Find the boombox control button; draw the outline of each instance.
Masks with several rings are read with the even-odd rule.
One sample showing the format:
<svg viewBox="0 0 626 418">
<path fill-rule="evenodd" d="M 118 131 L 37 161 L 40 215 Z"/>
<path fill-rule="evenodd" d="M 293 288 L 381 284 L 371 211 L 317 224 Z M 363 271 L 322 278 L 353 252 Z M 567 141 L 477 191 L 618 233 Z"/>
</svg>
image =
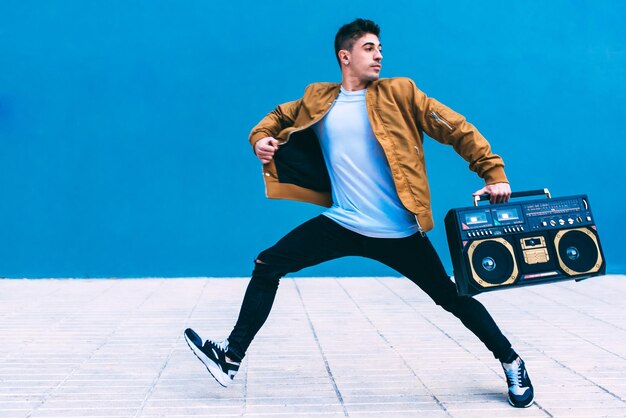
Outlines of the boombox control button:
<svg viewBox="0 0 626 418">
<path fill-rule="evenodd" d="M 542 225 L 543 227 L 547 227 L 548 225 L 549 224 L 545 221 L 542 221 Z"/>
<path fill-rule="evenodd" d="M 575 221 L 571 218 L 569 218 L 567 222 L 568 222 L 568 224 L 572 225 L 574 222 Z"/>
<path fill-rule="evenodd" d="M 565 220 L 561 219 L 559 219 L 559 223 L 561 226 L 565 224 Z"/>
<path fill-rule="evenodd" d="M 493 231 L 489 230 L 488 233 L 489 235 L 493 235 Z"/>
<path fill-rule="evenodd" d="M 586 217 L 587 221 L 591 222 L 592 220 L 591 216 L 588 216 Z"/>
<path fill-rule="evenodd" d="M 550 222 L 549 222 L 551 226 L 556 226 L 556 221 L 554 220 L 550 220 Z"/>
<path fill-rule="evenodd" d="M 582 223 L 583 220 L 582 217 L 581 218 L 580 216 L 576 218 L 576 220 L 578 223 Z"/>
<path fill-rule="evenodd" d="M 521 231 L 524 231 L 524 227 L 522 227 L 524 226 L 520 227 Z"/>
</svg>

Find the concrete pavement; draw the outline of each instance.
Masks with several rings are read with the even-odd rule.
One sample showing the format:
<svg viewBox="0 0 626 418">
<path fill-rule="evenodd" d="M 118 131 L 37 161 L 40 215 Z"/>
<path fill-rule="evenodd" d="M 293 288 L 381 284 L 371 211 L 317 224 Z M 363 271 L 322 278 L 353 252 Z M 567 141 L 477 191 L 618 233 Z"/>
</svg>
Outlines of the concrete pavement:
<svg viewBox="0 0 626 418">
<path fill-rule="evenodd" d="M 204 337 L 224 338 L 233 326 L 248 279 L 217 279 L 0 280 L 0 417 L 96 417 L 254 416 L 391 417 L 575 417 L 626 416 L 626 276 L 607 276 L 578 283 L 566 282 L 478 295 L 525 360 L 536 391 L 536 404 L 522 411 L 510 407 L 506 401 L 506 385 L 499 363 L 457 319 L 436 306 L 406 278 L 283 278 L 271 316 L 255 340 L 232 386 L 221 389 L 187 347 L 181 333 L 189 325 Z"/>
</svg>

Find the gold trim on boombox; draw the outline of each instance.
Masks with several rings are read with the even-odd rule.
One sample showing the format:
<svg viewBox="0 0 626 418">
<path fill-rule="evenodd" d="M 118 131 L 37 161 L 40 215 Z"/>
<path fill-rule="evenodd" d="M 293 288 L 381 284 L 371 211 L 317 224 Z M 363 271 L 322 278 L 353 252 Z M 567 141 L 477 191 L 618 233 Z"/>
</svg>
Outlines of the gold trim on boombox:
<svg viewBox="0 0 626 418">
<path fill-rule="evenodd" d="M 540 264 L 545 263 L 549 261 L 549 255 L 546 244 L 545 238 L 542 236 L 537 236 L 533 237 L 526 237 L 520 239 L 520 246 L 521 246 L 524 259 L 524 262 L 529 265 L 534 264 Z M 539 242 L 535 245 L 531 245 L 526 242 L 531 240 L 535 240 Z"/>
<path fill-rule="evenodd" d="M 474 241 L 473 241 L 468 248 L 468 258 L 470 262 L 470 267 L 474 281 L 481 285 L 483 287 L 493 287 L 507 285 L 512 284 L 518 276 L 518 272 L 516 259 L 514 255 L 514 251 L 512 246 L 509 242 L 502 238 L 492 238 Z M 489 283 L 480 278 L 477 274 L 471 261 L 475 248 L 482 243 L 489 241 L 496 241 L 500 243 L 506 247 L 509 251 L 511 255 L 513 263 L 513 270 L 511 276 L 501 283 L 497 284 Z"/>
<path fill-rule="evenodd" d="M 555 236 L 554 244 L 559 264 L 564 271 L 569 275 L 594 273 L 598 271 L 601 267 L 603 260 L 602 256 L 596 236 L 587 228 L 573 228 L 575 229 L 560 230 Z M 566 266 L 563 261 L 559 252 L 559 243 L 563 236 L 567 233 L 572 231 L 578 231 L 582 232 L 587 235 L 592 239 L 596 246 L 598 253 L 598 258 L 595 265 L 587 271 L 582 272 L 578 272 Z"/>
<path fill-rule="evenodd" d="M 536 264 L 540 264 L 548 262 L 550 258 L 548 253 L 547 248 L 539 248 L 532 250 L 523 250 L 523 254 L 525 263 L 529 265 Z"/>
</svg>

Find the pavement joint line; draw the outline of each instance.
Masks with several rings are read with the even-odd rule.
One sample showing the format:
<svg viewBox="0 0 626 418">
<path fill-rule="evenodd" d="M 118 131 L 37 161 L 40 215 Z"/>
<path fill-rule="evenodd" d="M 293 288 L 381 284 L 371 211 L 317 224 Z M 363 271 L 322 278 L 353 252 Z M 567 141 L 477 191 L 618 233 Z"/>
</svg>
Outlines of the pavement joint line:
<svg viewBox="0 0 626 418">
<path fill-rule="evenodd" d="M 234 409 L 240 407 L 240 405 L 178 405 L 159 406 L 151 405 L 148 409 Z M 286 406 L 281 404 L 272 403 L 258 404 L 251 405 L 251 407 L 258 409 L 259 408 L 273 407 L 277 408 L 284 407 L 334 407 L 332 406 L 340 407 L 336 402 L 326 403 L 314 402 L 316 403 L 290 403 Z M 422 401 L 406 401 L 404 402 L 367 402 L 369 403 L 349 402 L 345 403 L 346 406 L 387 405 L 402 405 L 406 404 L 417 405 L 421 404 L 428 405 L 432 405 L 432 402 Z M 494 402 L 493 404 L 499 408 L 509 410 L 510 406 Z M 82 408 L 57 408 L 55 409 L 84 409 Z M 116 409 L 129 409 L 126 407 L 113 407 Z M 100 407 L 94 407 L 92 408 L 83 408 L 86 409 L 97 409 Z"/>
<path fill-rule="evenodd" d="M 36 412 L 55 392 L 57 390 L 84 364 L 92 358 L 99 349 L 105 345 L 110 337 L 118 330 L 125 321 L 121 321 L 116 328 L 107 335 L 101 344 L 85 359 L 74 367 L 65 377 L 65 378 L 54 387 L 43 394 L 40 403 L 32 408 L 25 418 L 30 418 L 34 412 Z M 88 301 L 84 302 L 81 306 L 88 304 L 92 301 L 102 296 L 101 292 Z M 116 283 L 112 283 L 103 293 L 107 292 L 114 287 Z M 153 290 L 146 298 L 147 299 L 157 291 Z M 66 319 L 71 314 L 66 314 L 61 321 Z"/>
<path fill-rule="evenodd" d="M 401 300 L 413 310 L 426 321 L 436 328 L 444 335 L 473 357 L 477 361 L 482 364 L 490 370 L 497 376 L 501 379 L 501 373 L 496 372 L 492 366 L 484 363 L 477 355 L 465 347 L 458 341 L 449 334 L 429 318 L 419 311 L 417 309 L 394 290 L 390 288 L 387 284 L 377 279 L 378 282 Z M 536 401 L 532 404 L 540 410 L 544 412 L 549 418 L 553 416 L 541 406 L 541 404 Z M 468 329 L 467 332 L 471 332 Z"/>
<path fill-rule="evenodd" d="M 461 344 L 458 340 L 454 338 L 430 319 L 423 314 L 407 301 L 400 295 L 384 283 L 382 281 L 381 284 L 389 289 L 393 293 L 402 300 L 409 306 L 419 315 L 425 320 L 436 328 L 448 338 L 454 342 L 461 348 L 472 356 L 477 361 L 482 364 L 494 373 L 499 378 L 501 378 L 501 372 L 498 370 L 497 372 L 491 365 L 484 362 L 474 353 Z M 554 416 L 539 403 L 536 399 L 531 407 L 535 406 L 538 409 L 545 413 L 547 417 L 551 418 Z"/>
<path fill-rule="evenodd" d="M 246 366 L 244 369 L 243 390 L 243 405 L 242 407 L 241 416 L 245 416 L 247 411 L 248 401 L 248 383 L 249 371 L 249 367 Z M 247 359 L 248 364 L 249 366 L 250 360 L 251 359 Z M 243 361 L 242 359 L 241 365 L 243 365 Z"/>
<path fill-rule="evenodd" d="M 296 281 L 297 280 L 291 280 L 294 286 L 298 296 L 301 302 L 304 312 L 306 318 L 310 329 L 313 335 L 316 344 L 321 355 L 327 372 L 332 385 L 335 391 L 335 393 L 340 404 L 346 417 L 349 417 L 349 414 L 345 405 L 343 399 L 342 395 L 337 385 L 325 354 L 318 337 L 317 333 L 313 324 L 310 317 L 309 312 L 305 303 L 300 289 Z"/>
<path fill-rule="evenodd" d="M 214 415 L 214 417 L 218 418 L 223 417 L 221 418 L 228 417 L 239 417 L 242 415 L 238 414 L 224 414 L 220 413 L 219 415 Z M 167 418 L 173 418 L 178 417 L 185 418 L 189 418 L 189 414 L 177 415 L 168 414 Z M 156 415 L 147 415 L 144 417 L 149 418 L 163 418 L 163 414 L 160 414 Z M 93 416 L 88 417 L 91 418 L 111 418 L 107 416 L 100 417 L 94 416 Z M 59 417 L 62 418 L 68 418 L 66 417 Z M 50 417 L 45 417 L 48 418 L 52 418 Z"/>
<path fill-rule="evenodd" d="M 307 416 L 312 417 L 324 415 L 337 415 L 341 413 L 335 412 L 316 412 L 313 414 L 310 412 L 273 412 L 271 413 L 247 413 L 246 416 L 282 416 L 286 415 L 291 416 Z"/>
<path fill-rule="evenodd" d="M 111 283 L 103 292 L 96 295 L 89 300 L 84 302 L 78 307 L 70 312 L 65 313 L 61 318 L 59 318 L 47 327 L 47 333 L 56 326 L 75 314 L 75 312 L 81 309 L 86 305 L 90 303 L 94 300 L 102 296 L 102 293 L 106 293 L 115 286 L 115 283 Z M 41 339 L 41 335 L 38 335 L 39 339 L 32 338 L 30 341 L 22 342 L 22 347 L 27 347 L 38 341 Z M 62 290 L 62 287 L 59 287 L 54 290 L 48 293 L 46 293 L 45 297 L 48 297 Z M 9 352 L 3 357 L 3 361 L 8 360 L 13 353 Z M 34 305 L 38 299 L 34 299 L 32 303 Z M 38 331 L 40 328 L 33 328 L 33 330 Z M 23 312 L 26 308 L 23 308 L 22 311 Z"/>
<path fill-rule="evenodd" d="M 578 376 L 620 401 L 626 404 L 626 400 L 622 398 L 608 389 L 575 370 L 566 365 L 535 345 L 527 341 L 525 342 L 527 344 L 570 372 Z M 523 312 L 538 319 L 539 320 L 547 324 L 572 335 L 589 343 L 596 347 L 601 349 L 611 354 L 613 353 L 579 336 L 574 333 L 564 329 L 559 326 L 549 322 L 530 311 L 515 305 L 519 309 Z M 618 358 L 622 358 L 621 356 L 617 356 Z"/>
<path fill-rule="evenodd" d="M 626 331 L 626 328 L 621 327 L 617 325 L 587 313 L 587 312 L 577 309 L 572 308 L 572 307 L 552 298 L 535 291 L 529 289 L 529 293 L 532 293 L 538 296 L 551 302 L 559 305 L 595 320 L 606 324 L 622 331 Z M 619 357 L 623 360 L 626 360 L 626 358 L 619 355 L 608 350 L 605 350 L 608 352 Z M 572 332 L 565 330 L 563 331 L 569 332 L 578 337 L 584 340 L 584 338 Z M 586 341 L 594 345 L 598 346 L 590 341 Z M 604 301 L 601 302 L 605 303 Z"/>
<path fill-rule="evenodd" d="M 61 290 L 60 286 L 59 288 L 55 288 L 55 289 L 45 294 L 45 297 L 48 297 L 53 295 L 61 291 Z M 31 305 L 35 305 L 37 303 L 35 298 L 31 303 Z M 23 306 L 22 307 L 21 311 L 23 312 L 28 308 L 24 306 Z M 14 316 L 17 315 L 17 312 L 13 312 L 14 313 L 10 314 Z M 30 279 L 21 279 L 25 281 L 25 282 L 29 280 Z M 113 286 L 113 284 L 110 284 L 112 285 L 108 287 L 107 290 Z"/>
<path fill-rule="evenodd" d="M 491 376 L 498 365 L 480 342 L 449 314 L 439 309 L 407 279 L 380 280 L 404 298 L 407 303 L 375 284 L 375 277 L 358 280 L 297 278 L 302 300 L 289 282 L 264 331 L 255 342 L 254 367 L 243 367 L 231 390 L 218 393 L 200 382 L 205 381 L 184 345 L 178 344 L 181 328 L 196 296 L 205 284 L 200 280 L 175 283 L 171 280 L 117 280 L 112 288 L 101 280 L 40 280 L 24 281 L 0 280 L 0 316 L 7 322 L 0 330 L 13 337 L 0 342 L 0 417 L 25 417 L 31 411 L 32 417 L 121 416 L 133 418 L 155 376 L 163 370 L 141 414 L 141 418 L 200 416 L 242 416 L 242 403 L 247 402 L 246 416 L 345 417 L 303 312 L 303 300 L 350 418 L 376 416 L 445 416 L 445 412 L 432 400 L 425 387 L 416 388 L 417 380 L 378 334 L 372 325 L 394 346 L 444 404 L 453 418 L 547 416 L 546 409 L 515 410 L 506 403 L 501 386 Z M 596 346 L 606 348 L 626 358 L 626 333 L 614 326 L 625 326 L 626 310 L 619 309 L 626 294 L 626 275 L 586 281 L 584 285 L 565 283 L 491 293 L 482 298 L 531 365 L 540 404 L 557 417 L 626 416 L 626 361 Z M 189 323 L 209 321 L 221 333 L 227 331 L 241 286 L 246 284 L 243 279 L 210 281 Z M 415 312 L 421 312 L 456 339 L 456 344 Z M 371 357 L 386 358 L 387 368 L 372 367 Z M 100 343 L 123 320 L 121 328 L 94 354 Z M 346 350 L 345 340 L 363 345 L 363 349 Z M 55 385 L 76 368 L 68 380 L 55 390 Z M 475 352 L 482 362 L 476 362 L 467 350 Z M 166 368 L 161 368 L 166 355 L 171 355 Z M 361 310 L 345 296 L 347 290 Z M 141 344 L 143 340 L 155 340 L 153 346 Z M 338 326 L 334 318 L 350 322 Z M 157 287 L 155 294 L 146 300 L 146 295 Z M 132 311 L 143 300 L 140 310 Z M 50 397 L 41 405 L 44 394 Z M 190 410 L 178 408 L 189 404 Z"/>
<path fill-rule="evenodd" d="M 135 415 L 135 417 L 139 417 L 142 413 L 145 406 L 148 400 L 154 391 L 159 380 L 163 372 L 168 364 L 174 350 L 180 342 L 181 333 L 177 333 L 179 334 L 174 344 L 172 344 L 168 354 L 162 364 L 157 375 L 153 380 L 142 402 Z M 189 320 L 195 311 L 205 291 L 208 286 L 208 280 L 205 280 L 201 290 L 192 309 L 191 309 L 186 318 L 184 324 L 184 329 L 186 329 L 189 322 Z"/>
<path fill-rule="evenodd" d="M 605 304 L 621 306 L 620 304 L 616 304 L 612 302 L 606 300 L 606 299 L 590 295 L 586 293 L 576 290 L 570 286 L 568 286 L 563 283 L 555 283 L 554 285 L 560 290 L 570 292 L 582 297 L 594 300 Z"/>
<path fill-rule="evenodd" d="M 399 357 L 407 368 L 424 387 L 429 393 L 432 398 L 441 409 L 445 412 L 447 416 L 451 416 L 448 412 L 446 407 L 440 400 L 428 387 L 424 381 L 420 378 L 416 372 L 408 363 L 404 357 L 400 353 L 390 342 L 384 335 L 374 324 L 366 313 L 365 313 L 360 305 L 354 299 L 340 282 L 335 279 L 338 285 L 344 292 L 347 296 L 354 304 L 362 315 L 366 318 L 367 322 L 373 327 L 376 332 L 380 337 Z"/>
</svg>

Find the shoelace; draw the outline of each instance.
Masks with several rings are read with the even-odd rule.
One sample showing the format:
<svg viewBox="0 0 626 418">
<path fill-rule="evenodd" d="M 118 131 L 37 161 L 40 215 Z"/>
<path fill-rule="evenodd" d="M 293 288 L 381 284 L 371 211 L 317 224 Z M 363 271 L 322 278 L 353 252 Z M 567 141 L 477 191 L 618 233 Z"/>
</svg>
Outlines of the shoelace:
<svg viewBox="0 0 626 418">
<path fill-rule="evenodd" d="M 510 369 L 505 369 L 505 374 L 506 374 L 509 385 L 510 386 L 517 386 L 521 387 L 522 371 L 522 369 L 519 364 L 518 365 L 513 367 Z"/>
<path fill-rule="evenodd" d="M 228 348 L 228 339 L 225 339 L 225 340 L 217 342 L 216 341 L 208 340 L 206 341 L 215 348 L 224 352 L 226 352 Z"/>
</svg>

